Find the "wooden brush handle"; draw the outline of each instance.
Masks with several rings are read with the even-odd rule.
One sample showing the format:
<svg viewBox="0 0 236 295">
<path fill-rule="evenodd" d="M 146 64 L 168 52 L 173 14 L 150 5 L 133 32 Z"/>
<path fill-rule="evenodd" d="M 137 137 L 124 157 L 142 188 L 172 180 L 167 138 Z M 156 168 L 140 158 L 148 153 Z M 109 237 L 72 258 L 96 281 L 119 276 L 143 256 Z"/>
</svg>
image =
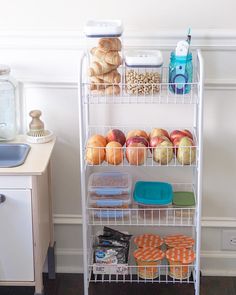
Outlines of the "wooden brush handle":
<svg viewBox="0 0 236 295">
<path fill-rule="evenodd" d="M 42 116 L 42 112 L 39 110 L 33 110 L 28 114 L 31 116 L 32 120 L 29 125 L 29 128 L 32 130 L 37 130 L 44 129 L 44 124 L 40 119 L 41 114 Z"/>
</svg>

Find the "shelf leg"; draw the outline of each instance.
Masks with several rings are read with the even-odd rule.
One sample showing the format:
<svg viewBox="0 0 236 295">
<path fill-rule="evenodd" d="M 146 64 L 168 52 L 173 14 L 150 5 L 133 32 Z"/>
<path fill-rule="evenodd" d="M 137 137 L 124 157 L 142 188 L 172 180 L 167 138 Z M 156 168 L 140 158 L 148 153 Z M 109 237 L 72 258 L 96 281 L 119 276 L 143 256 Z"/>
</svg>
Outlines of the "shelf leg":
<svg viewBox="0 0 236 295">
<path fill-rule="evenodd" d="M 55 242 L 53 246 L 49 246 L 48 249 L 48 278 L 50 279 L 54 279 L 56 278 L 55 265 L 55 244 L 56 244 Z"/>
</svg>

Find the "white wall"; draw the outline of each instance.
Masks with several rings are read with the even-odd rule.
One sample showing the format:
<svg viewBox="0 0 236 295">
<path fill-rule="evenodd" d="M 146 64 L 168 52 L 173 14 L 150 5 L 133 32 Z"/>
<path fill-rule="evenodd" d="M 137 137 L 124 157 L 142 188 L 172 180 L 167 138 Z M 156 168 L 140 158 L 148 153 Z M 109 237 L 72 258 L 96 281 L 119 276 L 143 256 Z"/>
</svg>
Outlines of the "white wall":
<svg viewBox="0 0 236 295">
<path fill-rule="evenodd" d="M 42 108 L 46 125 L 56 133 L 58 138 L 53 158 L 53 181 L 54 217 L 57 246 L 58 271 L 82 271 L 82 249 L 79 167 L 78 153 L 79 149 L 78 139 L 77 92 L 77 80 L 79 57 L 85 40 L 81 39 L 82 27 L 87 18 L 122 18 L 125 24 L 127 46 L 134 45 L 161 48 L 166 51 L 174 46 L 177 39 L 182 37 L 189 25 L 193 30 L 193 44 L 202 48 L 206 64 L 205 120 L 204 131 L 204 172 L 202 266 L 204 274 L 235 274 L 236 253 L 221 250 L 221 233 L 223 228 L 236 228 L 235 210 L 236 204 L 234 193 L 235 163 L 235 133 L 234 112 L 236 105 L 236 32 L 232 30 L 236 25 L 234 14 L 236 3 L 232 0 L 224 1 L 224 15 L 222 11 L 222 5 L 217 5 L 215 1 L 154 1 L 83 1 L 61 0 L 42 1 L 23 0 L 19 1 L 14 0 L 3 2 L 0 23 L 0 63 L 7 63 L 11 65 L 13 74 L 21 83 L 22 114 L 26 117 L 29 110 L 33 108 Z M 23 118 L 23 123 L 27 126 L 27 120 Z"/>
<path fill-rule="evenodd" d="M 88 18 L 118 18 L 123 20 L 126 26 L 127 30 L 154 32 L 160 29 L 185 29 L 190 26 L 196 29 L 235 29 L 235 14 L 236 4 L 234 0 L 227 0 L 223 3 L 219 3 L 213 0 L 184 0 L 174 1 L 152 0 L 140 1 L 142 0 L 121 0 L 117 1 L 101 0 L 88 0 L 84 1 L 78 0 L 43 0 L 39 1 L 35 0 L 13 0 L 9 1 L 3 1 L 1 8 L 2 12 L 0 23 L 1 29 L 20 30 L 81 30 L 84 23 Z"/>
</svg>

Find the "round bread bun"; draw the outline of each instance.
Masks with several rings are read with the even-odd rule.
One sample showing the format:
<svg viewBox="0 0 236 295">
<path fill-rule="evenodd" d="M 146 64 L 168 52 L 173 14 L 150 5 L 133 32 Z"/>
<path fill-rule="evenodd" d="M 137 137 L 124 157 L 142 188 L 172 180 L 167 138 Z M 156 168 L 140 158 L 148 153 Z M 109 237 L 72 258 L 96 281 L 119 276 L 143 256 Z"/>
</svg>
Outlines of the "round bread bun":
<svg viewBox="0 0 236 295">
<path fill-rule="evenodd" d="M 110 141 L 106 146 L 106 160 L 109 164 L 114 165 L 118 165 L 122 163 L 123 161 L 123 154 L 122 145 L 118 142 L 114 141 Z"/>
<path fill-rule="evenodd" d="M 105 159 L 105 149 L 101 144 L 100 142 L 93 142 L 89 144 L 88 144 L 86 148 L 86 160 L 88 164 L 93 165 L 100 165 Z"/>
<path fill-rule="evenodd" d="M 99 134 L 95 134 L 91 136 L 88 140 L 87 145 L 89 145 L 95 142 L 97 143 L 101 143 L 100 144 L 101 147 L 105 147 L 107 143 L 106 138 L 103 136 Z"/>
</svg>

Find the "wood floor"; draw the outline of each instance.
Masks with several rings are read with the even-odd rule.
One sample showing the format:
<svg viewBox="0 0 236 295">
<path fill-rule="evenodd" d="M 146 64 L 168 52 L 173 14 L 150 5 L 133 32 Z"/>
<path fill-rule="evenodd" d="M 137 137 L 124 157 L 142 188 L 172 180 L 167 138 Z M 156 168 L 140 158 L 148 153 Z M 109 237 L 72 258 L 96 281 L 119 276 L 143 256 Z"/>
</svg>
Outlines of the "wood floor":
<svg viewBox="0 0 236 295">
<path fill-rule="evenodd" d="M 194 293 L 192 285 L 184 285 L 149 284 L 130 284 L 128 283 L 124 284 L 120 283 L 106 284 L 91 284 L 90 291 L 90 295 L 162 295 L 193 295 Z M 48 280 L 45 275 L 45 295 L 83 295 L 83 279 L 82 275 L 74 274 L 57 274 L 56 280 Z M 236 277 L 202 277 L 201 284 L 201 295 L 236 295 Z M 34 288 L 30 287 L 0 287 L 0 295 L 34 295 Z"/>
</svg>

